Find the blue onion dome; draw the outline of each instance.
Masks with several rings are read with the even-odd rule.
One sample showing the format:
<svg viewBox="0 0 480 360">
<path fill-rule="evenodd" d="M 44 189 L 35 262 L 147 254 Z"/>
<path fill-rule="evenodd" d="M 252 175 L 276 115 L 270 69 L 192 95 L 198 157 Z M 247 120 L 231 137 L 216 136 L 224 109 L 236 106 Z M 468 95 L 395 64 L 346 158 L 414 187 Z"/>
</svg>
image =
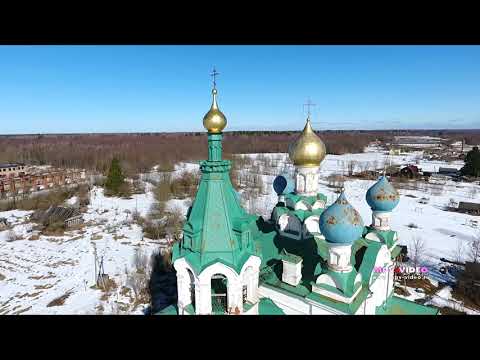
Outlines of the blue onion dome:
<svg viewBox="0 0 480 360">
<path fill-rule="evenodd" d="M 391 185 L 386 177 L 382 176 L 366 193 L 366 200 L 372 210 L 377 211 L 381 211 L 390 212 L 398 205 L 400 197 L 396 189 Z"/>
<path fill-rule="evenodd" d="M 348 245 L 352 243 L 362 235 L 364 227 L 363 221 L 358 211 L 353 208 L 346 198 L 343 191 L 334 204 L 330 206 L 321 214 L 319 224 L 321 232 L 324 235 L 327 242 L 342 245 Z"/>
<path fill-rule="evenodd" d="M 295 187 L 294 182 L 291 178 L 291 177 L 285 174 L 281 174 L 276 177 L 273 182 L 273 186 L 274 190 L 277 194 L 278 195 L 285 195 L 290 193 L 293 192 Z"/>
</svg>

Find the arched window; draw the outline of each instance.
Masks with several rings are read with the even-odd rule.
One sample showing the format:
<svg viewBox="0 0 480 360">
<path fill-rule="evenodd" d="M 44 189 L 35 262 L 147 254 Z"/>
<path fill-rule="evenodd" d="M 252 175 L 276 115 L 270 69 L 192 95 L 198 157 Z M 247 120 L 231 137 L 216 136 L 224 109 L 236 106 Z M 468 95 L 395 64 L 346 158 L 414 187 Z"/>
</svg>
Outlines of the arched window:
<svg viewBox="0 0 480 360">
<path fill-rule="evenodd" d="M 211 279 L 211 295 L 212 309 L 212 313 L 217 314 L 224 314 L 228 313 L 228 297 L 227 299 L 228 291 L 227 293 L 228 285 L 228 281 L 225 275 L 221 274 L 214 274 Z"/>
<path fill-rule="evenodd" d="M 297 177 L 297 192 L 299 192 L 301 193 L 305 191 L 305 176 L 302 174 L 298 174 Z"/>
<path fill-rule="evenodd" d="M 195 310 L 195 279 L 193 274 L 190 269 L 187 269 L 189 276 L 190 282 L 189 287 L 191 304 Z"/>
</svg>

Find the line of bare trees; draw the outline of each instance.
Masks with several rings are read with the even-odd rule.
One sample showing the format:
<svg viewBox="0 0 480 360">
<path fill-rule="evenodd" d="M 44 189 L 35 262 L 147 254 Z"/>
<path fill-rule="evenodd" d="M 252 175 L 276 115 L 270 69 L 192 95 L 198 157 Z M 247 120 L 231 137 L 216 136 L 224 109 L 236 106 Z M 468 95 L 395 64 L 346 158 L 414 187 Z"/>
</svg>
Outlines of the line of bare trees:
<svg viewBox="0 0 480 360">
<path fill-rule="evenodd" d="M 23 162 L 28 164 L 47 165 L 69 168 L 83 168 L 106 173 L 113 157 L 117 157 L 120 161 L 122 168 L 127 176 L 146 171 L 154 165 L 160 164 L 160 170 L 171 170 L 174 164 L 181 161 L 206 159 L 207 155 L 206 135 L 202 133 L 148 133 L 144 134 L 100 134 L 54 135 L 5 136 L 0 136 L 0 162 Z M 256 132 L 230 133 L 226 132 L 224 140 L 224 150 L 225 154 L 248 153 L 259 153 L 286 152 L 290 143 L 298 136 L 299 132 Z M 335 154 L 362 152 L 364 147 L 380 136 L 375 133 L 350 131 L 352 132 L 329 132 L 319 133 L 326 145 L 328 153 Z"/>
</svg>

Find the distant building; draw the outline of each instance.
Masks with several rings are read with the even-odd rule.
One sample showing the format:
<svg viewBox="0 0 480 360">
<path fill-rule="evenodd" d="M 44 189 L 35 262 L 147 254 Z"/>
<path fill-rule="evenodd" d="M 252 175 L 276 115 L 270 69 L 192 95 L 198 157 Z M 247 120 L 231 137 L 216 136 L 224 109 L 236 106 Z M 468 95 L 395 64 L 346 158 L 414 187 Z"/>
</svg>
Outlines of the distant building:
<svg viewBox="0 0 480 360">
<path fill-rule="evenodd" d="M 22 172 L 24 171 L 25 167 L 25 165 L 20 163 L 6 163 L 4 164 L 0 164 L 0 177 L 6 177 L 17 176 Z"/>
<path fill-rule="evenodd" d="M 459 170 L 455 168 L 441 167 L 440 167 L 438 171 L 438 173 L 443 175 L 450 176 L 458 176 L 459 174 Z"/>
<path fill-rule="evenodd" d="M 400 175 L 403 176 L 410 178 L 414 178 L 418 176 L 419 176 L 420 169 L 417 166 L 413 165 L 410 165 L 406 166 L 400 170 Z"/>
<path fill-rule="evenodd" d="M 83 170 L 71 169 L 55 169 L 47 170 L 31 168 L 27 172 L 24 165 L 18 165 L 15 167 L 5 168 L 10 170 L 5 172 L 4 176 L 0 175 L 0 196 L 5 197 L 11 196 L 15 194 L 24 194 L 32 192 L 39 191 L 59 186 L 82 183 L 87 182 L 85 171 Z M 1 175 L 5 171 L 0 171 Z"/>
<path fill-rule="evenodd" d="M 5 230 L 8 228 L 8 223 L 6 219 L 4 218 L 0 218 L 0 231 Z"/>
<path fill-rule="evenodd" d="M 420 149 L 429 148 L 442 148 L 442 143 L 441 145 L 442 140 L 441 138 L 422 136 L 396 136 L 394 140 L 395 146 L 405 148 L 416 148 Z"/>
<path fill-rule="evenodd" d="M 45 225 L 47 225 L 59 222 L 63 222 L 66 228 L 83 223 L 83 219 L 82 215 L 78 209 L 71 207 L 62 207 L 58 206 L 56 207 L 51 207 L 41 215 L 37 216 L 37 219 L 41 221 Z"/>
<path fill-rule="evenodd" d="M 459 202 L 458 211 L 464 213 L 466 213 L 474 215 L 480 215 L 480 205 L 479 203 L 467 202 Z"/>
</svg>

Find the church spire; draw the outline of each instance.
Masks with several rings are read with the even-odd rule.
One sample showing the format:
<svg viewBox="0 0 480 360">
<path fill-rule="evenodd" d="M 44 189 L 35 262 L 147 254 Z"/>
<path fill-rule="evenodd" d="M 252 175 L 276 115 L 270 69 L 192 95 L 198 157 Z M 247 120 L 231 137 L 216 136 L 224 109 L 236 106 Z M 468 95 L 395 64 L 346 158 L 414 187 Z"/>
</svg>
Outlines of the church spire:
<svg viewBox="0 0 480 360">
<path fill-rule="evenodd" d="M 213 79 L 212 98 L 212 104 L 210 109 L 204 117 L 203 120 L 203 124 L 209 134 L 220 134 L 227 124 L 227 120 L 224 114 L 220 110 L 217 103 L 217 99 L 216 78 L 219 74 L 214 67 L 211 75 Z"/>
</svg>

